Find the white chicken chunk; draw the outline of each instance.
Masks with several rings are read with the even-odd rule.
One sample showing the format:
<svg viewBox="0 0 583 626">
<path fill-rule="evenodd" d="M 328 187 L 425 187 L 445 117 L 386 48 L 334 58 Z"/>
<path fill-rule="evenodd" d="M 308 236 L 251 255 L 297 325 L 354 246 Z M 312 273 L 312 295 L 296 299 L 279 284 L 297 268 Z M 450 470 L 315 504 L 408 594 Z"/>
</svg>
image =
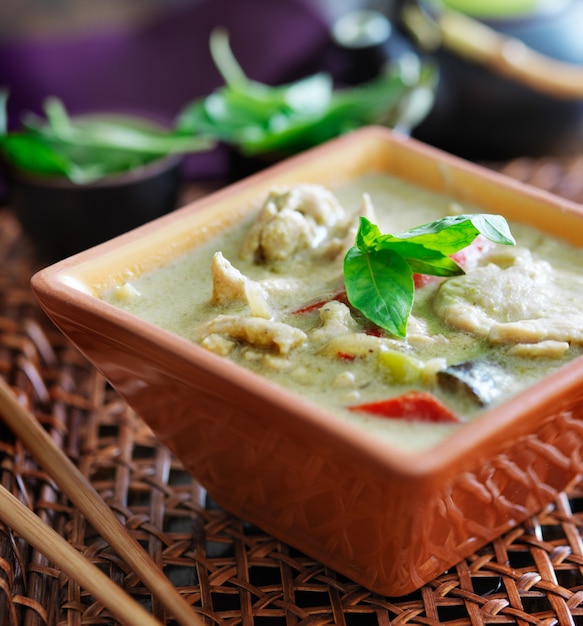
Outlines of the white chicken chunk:
<svg viewBox="0 0 583 626">
<path fill-rule="evenodd" d="M 530 358 L 545 358 L 560 359 L 569 348 L 569 344 L 566 342 L 547 340 L 549 341 L 541 341 L 535 344 L 524 344 L 520 343 L 513 346 L 509 349 L 508 353 L 514 356 L 518 356 Z"/>
<path fill-rule="evenodd" d="M 236 342 L 232 340 L 215 333 L 211 333 L 204 338 L 201 342 L 201 346 L 212 352 L 221 356 L 227 356 L 236 348 Z"/>
<path fill-rule="evenodd" d="M 336 356 L 340 354 L 350 357 L 357 357 L 362 358 L 377 354 L 386 350 L 395 345 L 395 342 L 386 338 L 369 335 L 362 333 L 346 333 L 332 337 L 328 342 L 326 342 L 319 351 L 319 354 L 330 356 Z"/>
<path fill-rule="evenodd" d="M 226 259 L 220 251 L 214 254 L 211 263 L 212 291 L 211 302 L 218 304 L 222 304 L 226 302 L 244 300 L 245 296 L 245 285 L 247 278 Z"/>
<path fill-rule="evenodd" d="M 225 258 L 221 252 L 216 252 L 213 256 L 211 267 L 211 274 L 213 287 L 211 301 L 216 304 L 223 304 L 235 301 L 243 301 L 249 305 L 252 315 L 269 319 L 272 315 L 267 300 L 266 295 L 260 284 L 246 277 Z"/>
<path fill-rule="evenodd" d="M 528 250 L 523 250 L 512 259 L 506 257 L 502 268 L 492 262 L 465 275 L 451 278 L 441 284 L 434 302 L 435 311 L 445 322 L 461 330 L 487 337 L 492 344 L 538 343 L 544 341 L 553 341 L 583 344 L 583 313 L 581 309 L 583 298 L 583 277 L 574 273 L 554 268 L 546 261 L 534 259 Z"/>
<path fill-rule="evenodd" d="M 216 334 L 260 348 L 271 348 L 282 354 L 287 354 L 292 350 L 302 345 L 306 339 L 306 334 L 301 330 L 284 323 L 257 317 L 229 315 L 220 315 L 198 328 L 196 334 L 199 341 L 204 342 L 209 335 Z"/>
<path fill-rule="evenodd" d="M 333 300 L 323 305 L 319 311 L 319 315 L 322 325 L 311 333 L 310 340 L 314 342 L 322 342 L 336 336 L 354 332 L 357 329 L 355 323 L 351 316 L 349 308 L 344 303 Z"/>
<path fill-rule="evenodd" d="M 367 218 L 370 222 L 374 223 L 378 222 L 375 209 L 369 194 L 364 193 L 362 197 L 361 203 L 356 215 L 349 219 L 346 229 L 340 236 L 332 239 L 327 246 L 322 251 L 322 256 L 332 259 L 340 255 L 344 256 L 349 249 L 354 245 L 355 239 L 359 228 L 361 216 Z"/>
<path fill-rule="evenodd" d="M 317 249 L 332 237 L 335 227 L 341 224 L 345 218 L 345 211 L 331 192 L 322 186 L 306 184 L 287 188 L 277 188 L 271 191 L 261 209 L 256 221 L 249 230 L 240 252 L 242 258 L 254 258 L 269 262 L 284 260 L 299 251 L 312 251 Z"/>
</svg>

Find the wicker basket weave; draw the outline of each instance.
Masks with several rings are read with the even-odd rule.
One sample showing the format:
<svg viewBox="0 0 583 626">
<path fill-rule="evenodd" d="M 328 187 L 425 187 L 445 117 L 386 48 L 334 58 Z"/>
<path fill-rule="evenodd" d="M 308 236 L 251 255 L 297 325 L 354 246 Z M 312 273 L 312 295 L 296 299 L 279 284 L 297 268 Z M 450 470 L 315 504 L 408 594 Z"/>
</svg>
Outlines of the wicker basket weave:
<svg viewBox="0 0 583 626">
<path fill-rule="evenodd" d="M 552 625 L 583 624 L 583 481 L 574 485 L 538 515 L 476 553 L 411 596 L 399 598 L 380 597 L 352 583 L 259 530 L 217 508 L 179 464 L 104 380 L 43 316 L 27 285 L 34 268 L 33 256 L 9 208 L 0 209 L 0 373 L 80 469 L 207 624 L 277 626 L 445 624 L 452 626 L 485 624 Z M 0 527 L 0 625 L 100 626 L 118 624 L 99 603 L 9 529 Z M 0 482 L 165 624 L 175 623 L 137 578 L 85 521 L 7 430 L 0 425 Z M 573 158 L 563 162 L 519 160 L 496 167 L 509 175 L 583 202 L 583 159 Z"/>
</svg>

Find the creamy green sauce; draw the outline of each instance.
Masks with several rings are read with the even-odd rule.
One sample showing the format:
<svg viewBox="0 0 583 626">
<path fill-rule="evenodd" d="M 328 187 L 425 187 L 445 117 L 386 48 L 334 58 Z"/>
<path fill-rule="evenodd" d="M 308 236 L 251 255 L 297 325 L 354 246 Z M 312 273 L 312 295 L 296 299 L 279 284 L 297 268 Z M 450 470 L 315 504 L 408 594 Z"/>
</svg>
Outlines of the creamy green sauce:
<svg viewBox="0 0 583 626">
<path fill-rule="evenodd" d="M 557 341 L 558 353 L 524 354 L 515 346 L 525 344 L 515 340 L 495 345 L 485 336 L 475 332 L 461 332 L 435 313 L 436 295 L 442 281 L 436 280 L 416 292 L 410 332 L 405 340 L 387 337 L 382 349 L 397 350 L 427 365 L 423 379 L 412 382 L 395 382 L 392 374 L 379 360 L 379 349 L 348 358 L 325 350 L 329 343 L 307 341 L 282 355 L 275 349 L 227 339 L 234 347 L 225 357 L 333 411 L 339 418 L 359 423 L 374 435 L 403 450 L 419 450 L 435 444 L 460 426 L 456 424 L 438 424 L 382 418 L 346 410 L 350 406 L 398 395 L 409 389 L 429 390 L 466 422 L 479 416 L 485 409 L 464 396 L 443 391 L 435 382 L 434 370 L 456 363 L 473 360 L 485 356 L 503 366 L 508 373 L 506 391 L 495 403 L 501 402 L 580 354 L 583 340 Z M 296 311 L 318 300 L 328 300 L 342 285 L 342 254 L 332 259 L 315 259 L 300 255 L 274 264 L 257 263 L 253 258 L 241 258 L 240 252 L 254 217 L 218 238 L 207 242 L 163 267 L 147 273 L 103 296 L 105 300 L 146 320 L 197 343 L 202 343 L 201 327 L 220 314 L 249 316 L 249 303 L 238 299 L 219 304 L 212 302 L 213 282 L 210 269 L 216 252 L 220 251 L 238 271 L 258 284 L 270 286 L 268 304 L 279 322 L 301 330 L 308 337 L 316 337 L 323 323 L 318 308 L 300 314 Z M 480 212 L 478 207 L 456 206 L 448 198 L 428 192 L 386 175 L 371 175 L 332 190 L 341 205 L 352 214 L 357 212 L 364 191 L 369 194 L 376 211 L 377 222 L 383 232 L 396 233 L 453 213 Z M 554 269 L 574 274 L 575 292 L 566 285 L 566 298 L 576 299 L 583 295 L 583 251 L 522 224 L 510 224 L 519 250 L 524 249 L 535 259 L 546 259 Z M 363 321 L 354 313 L 350 324 L 358 326 Z M 328 338 L 342 342 L 343 335 Z"/>
</svg>

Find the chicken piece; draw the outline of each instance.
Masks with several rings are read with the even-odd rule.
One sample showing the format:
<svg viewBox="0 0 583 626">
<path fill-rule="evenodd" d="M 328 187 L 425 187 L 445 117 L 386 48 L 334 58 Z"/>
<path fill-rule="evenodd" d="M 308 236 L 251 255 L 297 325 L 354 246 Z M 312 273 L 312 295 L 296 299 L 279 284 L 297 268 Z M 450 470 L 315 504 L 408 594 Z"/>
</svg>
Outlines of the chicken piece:
<svg viewBox="0 0 583 626">
<path fill-rule="evenodd" d="M 263 230 L 278 215 L 278 209 L 276 204 L 270 193 L 262 206 L 256 219 L 249 229 L 240 250 L 239 255 L 242 259 L 258 258 L 261 253 L 261 239 Z"/>
<path fill-rule="evenodd" d="M 492 245 L 492 248 L 481 256 L 480 265 L 486 265 L 492 263 L 501 268 L 507 268 L 518 263 L 529 263 L 532 258 L 530 251 L 526 248 L 514 246 L 499 246 Z"/>
<path fill-rule="evenodd" d="M 336 336 L 350 333 L 355 330 L 355 324 L 351 316 L 349 308 L 344 304 L 335 300 L 333 300 L 323 305 L 319 310 L 319 314 L 322 326 L 314 330 L 310 336 L 310 341 L 318 343 L 328 340 Z"/>
<path fill-rule="evenodd" d="M 245 285 L 247 278 L 226 259 L 220 251 L 214 254 L 211 263 L 211 274 L 213 286 L 211 301 L 216 304 L 222 304 L 232 301 L 241 301 L 245 299 Z"/>
<path fill-rule="evenodd" d="M 531 358 L 546 358 L 557 359 L 562 357 L 569 348 L 569 343 L 549 340 L 533 344 L 524 344 L 520 343 L 513 346 L 508 350 L 509 355 Z"/>
<path fill-rule="evenodd" d="M 583 344 L 583 315 L 580 304 L 583 299 L 583 277 L 575 273 L 552 268 L 548 262 L 534 259 L 528 250 L 523 249 L 514 259 L 514 263 L 503 267 L 491 263 L 461 276 L 448 279 L 441 284 L 434 301 L 436 314 L 447 323 L 459 329 L 485 337 L 495 344 L 535 343 L 550 340 Z M 510 263 L 510 258 L 504 257 L 504 263 Z"/>
<path fill-rule="evenodd" d="M 282 354 L 288 354 L 291 350 L 300 346 L 306 341 L 306 335 L 303 331 L 284 323 L 257 317 L 243 316 L 220 315 L 198 328 L 196 335 L 199 341 L 203 341 L 208 336 L 215 333 L 237 341 L 241 341 L 260 348 L 271 348 Z"/>
<path fill-rule="evenodd" d="M 236 301 L 246 302 L 249 306 L 253 316 L 269 319 L 272 315 L 268 304 L 266 295 L 260 284 L 245 276 L 228 261 L 220 251 L 214 254 L 211 265 L 211 272 L 213 287 L 211 301 L 216 304 L 224 304 Z"/>
<path fill-rule="evenodd" d="M 412 346 L 416 346 L 420 347 L 425 346 L 445 346 L 450 342 L 443 334 L 436 334 L 430 331 L 427 320 L 413 315 L 410 315 L 407 326 L 407 342 Z"/>
<path fill-rule="evenodd" d="M 290 257 L 298 251 L 316 247 L 325 237 L 324 229 L 311 220 L 306 219 L 299 211 L 283 208 L 270 223 L 265 226 L 261 234 L 260 245 L 260 256 L 268 262 L 284 260 Z"/>
<path fill-rule="evenodd" d="M 583 314 L 567 314 L 563 315 L 548 316 L 540 319 L 531 319 L 517 322 L 499 323 L 492 325 L 488 334 L 488 339 L 491 344 L 533 344 L 541 342 L 553 341 L 566 343 L 583 344 Z"/>
<path fill-rule="evenodd" d="M 345 211 L 332 192 L 322 186 L 313 184 L 304 184 L 295 186 L 279 195 L 280 200 L 286 208 L 295 210 L 303 214 L 304 216 L 312 218 L 316 224 L 331 227 L 341 220 L 345 217 Z"/>
<path fill-rule="evenodd" d="M 201 346 L 212 352 L 221 356 L 228 356 L 233 351 L 237 343 L 220 335 L 215 333 L 212 333 L 205 337 L 200 343 Z"/>
<path fill-rule="evenodd" d="M 250 308 L 252 316 L 270 319 L 273 317 L 272 312 L 268 304 L 264 290 L 259 283 L 248 278 L 245 284 L 245 296 Z"/>
<path fill-rule="evenodd" d="M 365 357 L 380 353 L 391 346 L 391 340 L 362 333 L 345 333 L 331 338 L 319 351 L 320 354 L 330 356 L 336 356 L 340 354 L 351 357 Z"/>
<path fill-rule="evenodd" d="M 333 259 L 340 255 L 344 256 L 349 249 L 354 245 L 360 222 L 360 217 L 366 217 L 371 223 L 378 223 L 376 212 L 369 194 L 364 193 L 362 199 L 361 204 L 357 213 L 350 221 L 343 236 L 335 238 L 322 250 L 322 256 L 328 258 Z"/>
<path fill-rule="evenodd" d="M 256 221 L 249 230 L 240 252 L 241 258 L 252 258 L 265 262 L 282 261 L 299 251 L 314 251 L 332 236 L 334 228 L 345 218 L 345 212 L 332 193 L 323 187 L 316 185 L 300 185 L 290 188 L 277 188 L 271 191 L 261 209 Z"/>
<path fill-rule="evenodd" d="M 340 374 L 336 375 L 332 381 L 332 385 L 335 389 L 344 390 L 348 389 L 351 390 L 355 388 L 356 384 L 356 379 L 355 374 L 351 372 L 345 371 Z"/>
<path fill-rule="evenodd" d="M 280 277 L 267 278 L 262 280 L 258 283 L 269 298 L 269 296 L 281 296 L 285 295 L 296 294 L 298 290 L 304 287 L 304 280 L 290 276 L 282 276 Z"/>
</svg>

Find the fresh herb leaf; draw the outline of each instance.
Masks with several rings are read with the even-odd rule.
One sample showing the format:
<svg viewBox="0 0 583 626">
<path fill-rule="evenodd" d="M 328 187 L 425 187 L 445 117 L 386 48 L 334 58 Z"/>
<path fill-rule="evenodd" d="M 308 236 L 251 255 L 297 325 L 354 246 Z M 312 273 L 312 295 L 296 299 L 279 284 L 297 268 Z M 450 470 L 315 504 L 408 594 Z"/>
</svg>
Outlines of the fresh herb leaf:
<svg viewBox="0 0 583 626">
<path fill-rule="evenodd" d="M 398 336 L 404 336 L 406 332 L 406 325 L 413 303 L 414 289 L 412 271 L 408 263 L 397 253 L 389 249 L 364 252 L 353 246 L 348 252 L 344 261 L 344 275 L 347 295 L 350 304 L 359 310 L 372 322 Z"/>
<path fill-rule="evenodd" d="M 72 119 L 58 98 L 48 98 L 43 106 L 46 119 L 31 113 L 23 115 L 21 131 L 6 132 L 6 92 L 0 92 L 0 153 L 7 163 L 14 168 L 34 174 L 54 176 L 64 176 L 79 184 L 89 183 L 105 176 L 139 168 L 160 157 L 170 154 L 184 154 L 208 150 L 214 146 L 214 141 L 207 137 L 187 136 L 175 130 L 158 130 L 142 119 L 88 116 Z"/>
<path fill-rule="evenodd" d="M 423 119 L 432 104 L 436 73 L 431 65 L 418 63 L 400 62 L 387 67 L 383 74 L 373 81 L 354 88 L 335 89 L 332 78 L 328 73 L 321 72 L 286 85 L 270 86 L 248 78 L 234 56 L 230 47 L 227 33 L 220 28 L 211 33 L 210 47 L 213 59 L 226 84 L 206 97 L 189 103 L 178 116 L 177 128 L 184 133 L 197 133 L 206 135 L 236 147 L 244 155 L 272 154 L 287 155 L 307 148 L 364 125 L 378 123 L 409 130 Z M 412 97 L 421 93 L 425 94 L 423 98 Z"/>
<path fill-rule="evenodd" d="M 407 323 L 412 309 L 415 291 L 413 273 L 419 273 L 440 276 L 452 276 L 464 274 L 464 270 L 448 256 L 468 246 L 480 234 L 494 242 L 506 245 L 514 245 L 515 241 L 503 216 L 484 214 L 449 216 L 395 235 L 381 233 L 378 227 L 362 216 L 354 245 L 349 249 L 344 260 L 344 279 L 349 302 L 371 321 L 392 334 L 401 337 L 406 336 Z"/>
<path fill-rule="evenodd" d="M 11 133 L 2 137 L 0 144 L 4 153 L 10 155 L 11 164 L 19 169 L 31 171 L 40 171 L 54 175 L 68 175 L 70 169 L 68 160 L 61 155 L 58 151 L 55 151 L 49 143 L 37 137 L 22 133 Z"/>
<path fill-rule="evenodd" d="M 502 216 L 489 214 L 471 214 L 466 215 L 448 216 L 434 222 L 411 229 L 405 232 L 394 235 L 394 238 L 411 240 L 439 250 L 445 254 L 452 254 L 470 244 L 479 233 L 493 241 L 512 246 L 515 242 L 506 221 Z"/>
<path fill-rule="evenodd" d="M 244 89 L 248 82 L 248 79 L 233 53 L 229 44 L 228 34 L 224 28 L 217 28 L 211 33 L 210 44 L 210 51 L 214 62 L 226 83 L 232 86 L 241 85 Z"/>
<path fill-rule="evenodd" d="M 359 223 L 359 228 L 356 235 L 356 246 L 363 252 L 376 249 L 377 243 L 382 236 L 381 232 L 377 225 L 369 221 L 367 218 L 361 217 Z"/>
</svg>

